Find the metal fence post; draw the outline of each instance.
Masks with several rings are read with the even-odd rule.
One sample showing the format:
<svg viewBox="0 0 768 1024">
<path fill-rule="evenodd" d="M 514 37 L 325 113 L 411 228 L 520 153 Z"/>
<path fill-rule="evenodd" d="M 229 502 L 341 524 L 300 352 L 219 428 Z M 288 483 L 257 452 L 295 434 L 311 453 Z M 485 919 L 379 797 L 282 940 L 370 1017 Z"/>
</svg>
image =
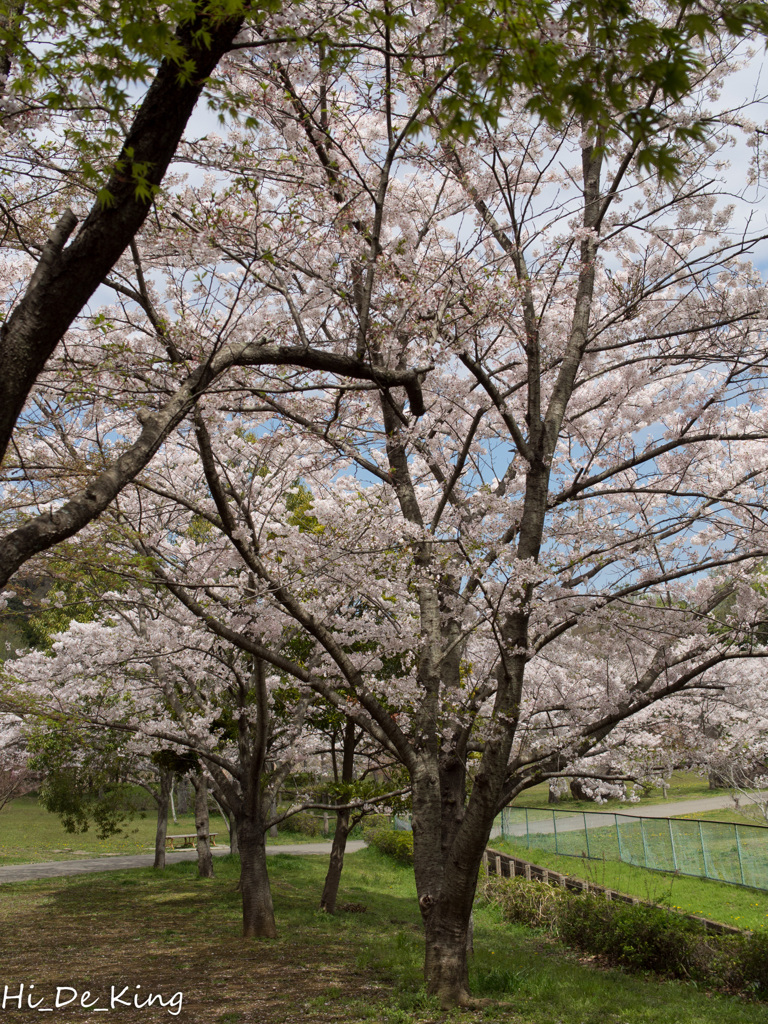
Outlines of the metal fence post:
<svg viewBox="0 0 768 1024">
<path fill-rule="evenodd" d="M 526 838 L 527 848 L 530 849 L 530 842 L 529 821 L 528 810 L 526 807 L 525 811 L 526 821 Z"/>
<path fill-rule="evenodd" d="M 552 810 L 553 823 L 553 827 L 555 843 L 555 853 L 558 854 L 558 841 L 556 821 L 556 812 L 554 808 Z"/>
<path fill-rule="evenodd" d="M 618 815 L 614 813 L 616 831 L 617 835 L 617 840 L 619 853 L 619 857 L 620 861 L 624 861 L 624 857 L 622 847 L 618 819 Z"/>
<path fill-rule="evenodd" d="M 644 818 L 640 817 L 641 834 L 643 846 L 644 856 L 644 866 L 648 869 L 648 856 L 647 843 L 645 834 L 644 829 Z"/>
<path fill-rule="evenodd" d="M 706 853 L 702 829 L 702 822 L 698 821 L 698 826 L 700 838 L 700 842 L 705 873 L 705 877 L 710 878 L 708 867 Z"/>
<path fill-rule="evenodd" d="M 738 825 L 734 823 L 734 829 L 736 840 L 740 872 L 741 880 L 741 884 L 745 885 L 742 855 Z"/>
<path fill-rule="evenodd" d="M 672 818 L 667 818 L 669 830 L 670 840 L 672 852 L 674 870 L 677 872 L 678 868 L 674 838 L 671 824 Z"/>
<path fill-rule="evenodd" d="M 591 854 L 590 850 L 589 841 L 588 831 L 589 831 L 586 819 L 586 812 L 583 812 L 584 825 L 585 831 L 585 838 L 587 850 L 587 855 L 588 859 L 591 859 Z"/>
</svg>

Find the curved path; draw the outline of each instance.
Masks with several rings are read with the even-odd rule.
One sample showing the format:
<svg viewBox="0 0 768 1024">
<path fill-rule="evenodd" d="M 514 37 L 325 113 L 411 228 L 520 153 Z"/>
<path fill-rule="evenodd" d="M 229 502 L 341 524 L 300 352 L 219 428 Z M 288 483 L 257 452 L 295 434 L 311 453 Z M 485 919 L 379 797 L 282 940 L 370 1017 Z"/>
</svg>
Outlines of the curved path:
<svg viewBox="0 0 768 1024">
<path fill-rule="evenodd" d="M 0 883 L 6 883 L 90 873 L 113 871 L 153 866 L 154 854 L 142 855 L 111 856 L 96 858 L 86 858 L 69 861 L 0 866 Z M 330 854 L 332 846 L 331 842 L 284 845 L 267 845 L 266 854 Z M 197 856 L 195 849 L 171 851 L 166 852 L 166 864 L 188 860 L 196 860 Z M 366 845 L 363 840 L 349 840 L 345 852 L 354 853 Z M 229 846 L 221 846 L 212 850 L 213 856 L 229 854 Z"/>
</svg>

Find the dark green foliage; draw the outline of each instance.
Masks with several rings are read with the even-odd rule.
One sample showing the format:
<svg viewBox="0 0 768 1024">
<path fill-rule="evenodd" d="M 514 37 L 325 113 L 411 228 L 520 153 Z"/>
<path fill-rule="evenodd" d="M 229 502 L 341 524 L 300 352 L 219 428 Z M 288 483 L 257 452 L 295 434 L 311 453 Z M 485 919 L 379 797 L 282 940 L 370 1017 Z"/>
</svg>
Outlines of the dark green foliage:
<svg viewBox="0 0 768 1024">
<path fill-rule="evenodd" d="M 614 962 L 635 971 L 650 970 L 678 977 L 693 977 L 702 930 L 701 926 L 657 907 L 612 902 L 599 895 L 585 894 L 572 894 L 558 903 L 557 924 L 560 937 L 565 943 L 607 956 Z"/>
<path fill-rule="evenodd" d="M 49 776 L 40 791 L 40 800 L 48 811 L 59 816 L 66 831 L 70 833 L 88 832 L 91 822 L 95 825 L 97 837 L 102 840 L 122 833 L 124 825 L 132 819 L 139 809 L 134 799 L 134 787 L 118 782 L 109 782 L 97 788 L 90 787 L 76 768 L 69 768 Z"/>
<path fill-rule="evenodd" d="M 33 729 L 29 736 L 30 768 L 43 774 L 45 780 L 40 790 L 40 800 L 47 810 L 59 816 L 66 831 L 72 833 L 86 833 L 93 822 L 99 839 L 106 839 L 123 831 L 123 826 L 141 811 L 136 795 L 136 787 L 127 781 L 128 760 L 124 752 L 125 739 L 119 734 L 97 730 L 71 722 L 65 723 L 50 723 L 50 729 Z"/>
<path fill-rule="evenodd" d="M 725 973 L 734 988 L 748 992 L 760 999 L 768 999 L 768 933 L 757 932 L 752 934 L 748 934 L 731 943 L 721 956 Z"/>
<path fill-rule="evenodd" d="M 363 831 L 364 837 L 368 843 L 387 855 L 402 863 L 413 864 L 413 834 L 409 831 L 397 831 L 392 829 L 388 816 L 384 815 L 374 815 L 364 826 Z"/>
<path fill-rule="evenodd" d="M 283 821 L 279 827 L 281 831 L 308 836 L 320 836 L 322 833 L 323 820 L 312 813 L 304 812 L 300 812 Z"/>
</svg>

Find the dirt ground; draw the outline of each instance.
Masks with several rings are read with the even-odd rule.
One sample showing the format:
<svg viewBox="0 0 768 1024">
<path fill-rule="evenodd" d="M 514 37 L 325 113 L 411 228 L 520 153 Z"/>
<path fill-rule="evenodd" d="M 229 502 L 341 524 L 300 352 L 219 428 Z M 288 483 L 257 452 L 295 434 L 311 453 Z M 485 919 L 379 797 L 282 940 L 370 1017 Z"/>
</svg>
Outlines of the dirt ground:
<svg viewBox="0 0 768 1024">
<path fill-rule="evenodd" d="M 82 878 L 4 886 L 0 896 L 0 1003 L 17 1018 L 18 994 L 23 983 L 21 1016 L 38 1018 L 42 1008 L 51 1008 L 57 1019 L 92 1018 L 93 1010 L 79 1005 L 95 1003 L 123 1024 L 136 1021 L 175 1020 L 186 1022 L 222 1021 L 261 1024 L 316 1024 L 348 1019 L 348 1011 L 336 1013 L 333 1004 L 341 996 L 371 1000 L 378 988 L 354 962 L 354 948 L 306 943 L 300 930 L 294 942 L 289 933 L 274 941 L 243 942 L 235 933 L 240 898 L 232 883 L 218 882 L 215 900 L 195 878 L 180 879 L 174 888 L 148 887 L 121 877 L 114 886 L 105 886 L 101 879 Z M 291 884 L 277 881 L 274 886 L 276 903 Z M 165 1005 L 142 1006 L 148 995 L 161 996 Z M 57 987 L 68 988 L 59 994 L 60 1004 L 79 994 L 69 1005 L 56 1009 Z M 123 1000 L 110 1008 L 112 990 Z M 36 1011 L 28 1005 L 44 1000 Z"/>
</svg>

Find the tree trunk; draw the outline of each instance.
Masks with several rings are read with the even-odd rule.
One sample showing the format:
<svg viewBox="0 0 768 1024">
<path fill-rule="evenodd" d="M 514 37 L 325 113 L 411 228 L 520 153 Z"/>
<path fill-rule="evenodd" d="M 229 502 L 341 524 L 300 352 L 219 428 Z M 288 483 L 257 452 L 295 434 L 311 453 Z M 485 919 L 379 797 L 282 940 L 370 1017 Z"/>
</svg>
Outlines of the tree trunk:
<svg viewBox="0 0 768 1024">
<path fill-rule="evenodd" d="M 468 933 L 470 917 L 465 921 L 448 906 L 434 908 L 425 918 L 426 945 L 425 956 L 425 977 L 428 993 L 437 996 L 442 1007 L 446 1009 L 458 1005 L 470 1004 L 468 970 Z"/>
<path fill-rule="evenodd" d="M 239 855 L 239 850 L 236 820 L 234 814 L 230 814 L 229 819 L 229 828 L 230 850 L 230 855 Z"/>
<path fill-rule="evenodd" d="M 157 822 L 155 846 L 155 855 L 153 869 L 164 869 L 166 861 L 166 842 L 168 819 L 168 813 L 174 774 L 172 770 L 171 771 L 160 769 L 159 792 L 157 799 Z"/>
<path fill-rule="evenodd" d="M 208 792 L 207 781 L 203 775 L 193 777 L 193 783 L 195 790 L 195 821 L 197 838 L 198 871 L 201 878 L 214 878 L 213 863 L 210 844 L 210 827 L 208 805 Z"/>
<path fill-rule="evenodd" d="M 334 914 L 340 879 L 342 872 L 347 838 L 350 830 L 350 810 L 339 810 L 337 814 L 336 826 L 329 865 L 320 902 L 320 910 L 330 914 Z"/>
<path fill-rule="evenodd" d="M 465 812 L 463 804 L 466 781 L 465 769 L 459 759 L 440 755 L 435 759 L 426 754 L 419 767 L 412 775 L 414 850 L 414 868 L 420 907 L 425 929 L 425 953 L 424 974 L 427 993 L 437 996 L 443 1008 L 470 1005 L 468 969 L 468 955 L 472 950 L 472 911 L 478 875 L 493 820 L 493 805 L 489 800 L 491 786 L 475 779 L 475 790 Z M 498 758 L 501 765 L 508 754 L 502 750 Z"/>
<path fill-rule="evenodd" d="M 347 839 L 350 831 L 350 811 L 338 810 L 336 825 L 328 870 L 320 903 L 320 910 L 331 914 L 335 912 L 335 907 L 343 865 Z M 341 779 L 342 783 L 350 783 L 354 780 L 355 723 L 348 718 L 344 731 Z"/>
<path fill-rule="evenodd" d="M 270 804 L 270 817 L 273 818 L 277 816 L 277 800 L 276 795 L 272 797 Z M 269 834 L 271 838 L 278 838 L 278 825 L 272 825 L 269 830 Z"/>
<path fill-rule="evenodd" d="M 177 789 L 177 812 L 181 815 L 185 815 L 189 812 L 190 794 L 190 784 L 188 778 L 180 778 Z"/>
<path fill-rule="evenodd" d="M 267 866 L 264 823 L 257 821 L 250 817 L 242 816 L 238 822 L 238 841 L 241 865 L 240 886 L 242 898 L 243 926 L 243 937 L 248 938 L 261 937 L 276 938 L 277 934 Z"/>
</svg>

